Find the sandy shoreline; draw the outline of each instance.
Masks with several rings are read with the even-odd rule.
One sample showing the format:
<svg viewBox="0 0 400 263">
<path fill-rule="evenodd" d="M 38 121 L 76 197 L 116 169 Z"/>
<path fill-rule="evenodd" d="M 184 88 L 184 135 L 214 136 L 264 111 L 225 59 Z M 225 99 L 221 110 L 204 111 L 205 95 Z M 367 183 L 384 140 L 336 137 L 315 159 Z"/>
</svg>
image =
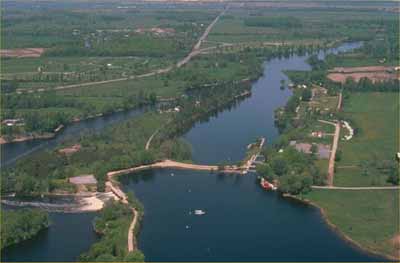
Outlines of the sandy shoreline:
<svg viewBox="0 0 400 263">
<path fill-rule="evenodd" d="M 56 195 L 49 195 L 52 196 L 65 196 L 74 197 L 75 199 L 68 203 L 64 202 L 60 203 L 56 203 L 37 201 L 22 201 L 18 200 L 2 199 L 1 202 L 2 204 L 15 207 L 34 207 L 43 209 L 52 212 L 70 213 L 93 212 L 101 210 L 106 202 L 110 200 L 119 200 L 117 196 L 112 192 L 106 192 L 104 193 L 97 192 L 93 193 L 84 193 Z"/>
<path fill-rule="evenodd" d="M 104 206 L 105 202 L 111 199 L 118 200 L 118 198 L 111 192 L 108 192 L 104 193 L 96 193 L 95 195 L 87 197 L 83 197 L 79 202 L 80 206 L 77 210 L 77 212 L 88 212 L 97 211 L 101 210 Z"/>
<path fill-rule="evenodd" d="M 383 253 L 364 246 L 357 242 L 341 231 L 339 227 L 330 221 L 326 211 L 315 203 L 307 199 L 301 199 L 295 196 L 288 194 L 284 194 L 283 197 L 297 201 L 302 203 L 308 205 L 312 206 L 318 209 L 324 221 L 328 226 L 331 229 L 341 238 L 355 248 L 362 251 L 367 253 L 373 256 L 378 256 L 383 257 L 389 260 L 399 261 L 400 257 L 396 258 L 395 256 L 388 254 Z"/>
</svg>

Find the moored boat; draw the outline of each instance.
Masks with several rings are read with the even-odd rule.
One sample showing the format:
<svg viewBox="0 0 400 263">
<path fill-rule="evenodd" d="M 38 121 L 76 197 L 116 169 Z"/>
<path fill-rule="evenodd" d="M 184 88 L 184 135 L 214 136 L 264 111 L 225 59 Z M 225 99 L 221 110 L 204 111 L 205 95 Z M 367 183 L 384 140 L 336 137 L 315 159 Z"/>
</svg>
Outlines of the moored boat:
<svg viewBox="0 0 400 263">
<path fill-rule="evenodd" d="M 261 178 L 260 183 L 261 187 L 265 189 L 266 190 L 277 190 L 277 187 L 263 178 Z"/>
</svg>

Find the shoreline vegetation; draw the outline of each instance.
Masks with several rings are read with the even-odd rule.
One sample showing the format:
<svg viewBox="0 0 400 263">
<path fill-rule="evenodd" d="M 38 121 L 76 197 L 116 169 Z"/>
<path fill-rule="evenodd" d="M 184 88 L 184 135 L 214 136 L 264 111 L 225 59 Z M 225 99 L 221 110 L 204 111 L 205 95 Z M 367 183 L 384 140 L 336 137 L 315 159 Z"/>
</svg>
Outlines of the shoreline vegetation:
<svg viewBox="0 0 400 263">
<path fill-rule="evenodd" d="M 167 105 L 167 109 L 179 109 L 174 112 L 156 113 L 152 112 L 146 113 L 141 116 L 106 129 L 99 135 L 84 134 L 76 141 L 83 146 L 81 150 L 70 156 L 54 154 L 48 151 L 42 151 L 31 156 L 18 160 L 14 168 L 4 171 L 2 193 L 14 192 L 25 195 L 35 193 L 39 188 L 38 194 L 49 192 L 58 188 L 68 190 L 69 187 L 65 183 L 65 179 L 72 176 L 78 176 L 84 174 L 94 174 L 102 185 L 104 181 L 106 171 L 115 170 L 134 166 L 138 164 L 146 164 L 154 160 L 167 157 L 178 161 L 190 159 L 187 149 L 181 148 L 186 143 L 180 143 L 174 146 L 171 142 L 178 142 L 177 137 L 185 132 L 197 121 L 204 121 L 224 108 L 234 107 L 238 101 L 249 95 L 250 81 L 232 80 L 234 81 L 220 81 L 208 87 L 198 86 L 194 83 L 186 91 L 187 95 L 184 95 L 171 105 Z M 276 49 L 264 49 L 263 52 L 248 50 L 244 52 L 239 52 L 239 56 L 234 60 L 241 60 L 243 65 L 252 69 L 250 75 L 246 73 L 247 79 L 255 79 L 262 74 L 261 67 L 265 58 L 270 59 L 277 56 L 281 56 L 282 51 L 275 53 Z M 105 152 L 108 147 L 111 152 L 116 152 L 116 147 L 120 147 L 123 153 L 128 150 L 123 149 L 127 142 L 136 145 L 137 152 L 130 151 L 130 157 L 109 160 L 106 156 L 96 149 L 100 147 Z M 15 188 L 15 181 L 34 174 L 38 176 L 42 174 L 55 175 L 51 181 L 46 180 L 27 185 L 20 185 L 21 190 Z M 152 148 L 146 152 L 145 145 L 154 131 L 166 124 L 169 129 L 163 129 L 152 138 Z M 129 130 L 134 126 L 145 132 L 134 137 L 122 134 L 124 130 Z M 106 168 L 99 161 L 105 158 L 109 161 Z M 113 142 L 105 145 L 102 139 Z M 286 51 L 295 53 L 297 51 L 290 48 Z M 16 172 L 19 176 L 9 181 Z M 45 167 L 39 163 L 51 164 Z M 65 146 L 75 142 L 65 142 Z M 180 157 L 180 150 L 185 155 Z M 38 163 L 36 167 L 31 166 Z M 165 153 L 160 155 L 160 151 Z M 91 153 L 91 158 L 87 155 Z M 86 160 L 85 164 L 81 160 Z"/>
<path fill-rule="evenodd" d="M 9 246 L 14 245 L 29 239 L 33 238 L 42 231 L 47 228 L 51 225 L 49 218 L 48 213 L 37 209 L 24 209 L 13 211 L 1 210 L 1 250 Z"/>
<path fill-rule="evenodd" d="M 398 163 L 394 160 L 394 153 L 398 151 L 398 81 L 388 81 L 373 83 L 366 78 L 356 83 L 349 79 L 341 86 L 327 80 L 326 75 L 327 69 L 335 66 L 335 62 L 341 58 L 362 52 L 366 56 L 374 55 L 367 52 L 369 44 L 365 45 L 348 54 L 328 55 L 324 62 L 311 56 L 308 60 L 313 69 L 308 72 L 288 71 L 287 74 L 293 83 L 294 94 L 285 107 L 276 111 L 277 124 L 281 132 L 280 138 L 273 148 L 266 152 L 267 163 L 271 163 L 271 151 L 273 152 L 272 157 L 278 152 L 287 151 L 283 146 L 292 141 L 304 141 L 310 145 L 318 143 L 331 143 L 332 137 L 325 135 L 334 133 L 319 125 L 320 119 L 331 120 L 332 118 L 349 121 L 354 129 L 352 136 L 347 139 L 345 130 L 340 133 L 339 149 L 335 159 L 333 186 L 352 187 L 361 186 L 366 188 L 358 191 L 315 189 L 311 191 L 306 190 L 295 194 L 289 192 L 283 195 L 318 208 L 327 225 L 344 239 L 363 251 L 392 260 L 400 260 L 398 237 L 400 233 L 399 224 L 399 210 L 398 189 L 380 190 L 378 186 L 386 187 L 399 185 Z M 323 165 L 319 165 L 324 160 L 315 160 L 325 179 L 316 185 L 326 185 L 328 167 L 327 162 Z M 268 179 L 273 180 L 271 168 L 259 167 L 259 171 Z M 343 91 L 344 105 L 342 109 L 336 107 L 341 98 L 336 95 Z M 370 158 L 382 160 L 381 166 L 371 160 L 369 165 L 365 165 L 366 160 Z M 353 168 L 346 173 L 342 172 L 346 165 Z M 322 105 L 326 108 L 321 111 L 321 106 L 315 110 L 315 105 Z M 310 154 L 315 156 L 316 151 L 311 149 Z M 373 149 L 370 144 L 376 145 Z"/>
<path fill-rule="evenodd" d="M 329 224 L 330 220 L 329 222 L 329 216 L 326 215 L 326 213 L 323 213 L 323 217 L 326 219 L 328 224 Z M 167 136 L 162 134 L 157 134 L 158 136 L 156 137 L 161 137 L 161 138 L 165 136 Z M 157 145 L 159 142 L 160 144 L 160 138 L 154 138 L 155 141 L 158 141 Z M 366 249 L 365 247 L 361 245 L 360 246 L 364 249 Z M 144 145 L 143 144 L 143 149 L 147 148 Z M 389 257 L 387 258 L 390 258 L 390 255 L 385 255 Z M 319 208 L 323 210 L 324 209 L 318 206 Z M 354 242 L 358 244 L 355 240 Z M 237 96 L 236 94 L 234 97 Z M 150 136 L 153 134 L 148 135 Z M 342 235 L 346 236 L 345 234 Z M 349 238 L 350 240 L 352 239 L 350 238 Z M 193 121 L 195 121 L 194 119 Z M 339 231 L 338 233 L 340 233 Z M 367 251 L 368 249 L 367 247 Z M 146 141 L 147 143 L 147 140 Z"/>
<path fill-rule="evenodd" d="M 57 59 L 52 56 L 58 53 L 69 56 L 77 52 L 86 56 L 93 54 L 101 56 L 113 54 L 142 55 L 151 51 L 151 61 L 146 57 L 140 58 L 137 64 L 120 66 L 130 71 L 139 65 L 155 62 L 156 66 L 173 63 L 185 53 L 189 54 L 183 60 L 185 67 L 178 66 L 172 70 L 154 70 L 144 72 L 156 72 L 144 80 L 135 79 L 135 88 L 130 87 L 133 82 L 128 78 L 115 87 L 107 84 L 107 80 L 121 78 L 126 72 L 114 72 L 113 63 L 103 64 L 92 73 L 78 74 L 43 74 L 40 63 L 35 74 L 19 79 L 8 81 L 5 86 L 8 90 L 2 96 L 4 112 L 1 118 L 23 118 L 25 123 L 19 126 L 2 128 L 2 134 L 13 135 L 28 131 L 32 132 L 52 130 L 83 116 L 95 116 L 157 103 L 172 96 L 176 98 L 157 112 L 148 112 L 139 117 L 108 128 L 99 134 L 86 134 L 67 142 L 64 147 L 76 142 L 83 147 L 69 155 L 51 151 L 43 151 L 17 161 L 16 166 L 2 174 L 2 194 L 14 193 L 18 196 L 31 196 L 51 193 L 60 194 L 70 194 L 80 190 L 69 184 L 68 177 L 92 173 L 97 179 L 96 191 L 105 192 L 109 186 L 114 198 L 122 202 L 110 200 L 102 203 L 100 215 L 94 222 L 94 230 L 103 237 L 80 257 L 80 261 L 144 261 L 144 255 L 134 247 L 135 239 L 143 213 L 143 206 L 132 196 L 126 195 L 109 174 L 113 171 L 131 167 L 150 166 L 157 161 L 171 159 L 184 162 L 190 160 L 190 145 L 179 137 L 199 121 L 206 121 L 221 110 L 235 106 L 245 96 L 251 96 L 250 81 L 240 81 L 257 79 L 262 73 L 262 63 L 275 57 L 287 57 L 293 54 L 304 54 L 328 47 L 338 39 L 357 40 L 367 40 L 366 45 L 355 55 L 375 61 L 386 55 L 384 63 L 393 63 L 393 55 L 398 49 L 398 41 L 389 33 L 385 41 L 371 39 L 372 30 L 358 29 L 356 25 L 365 25 L 365 19 L 353 21 L 339 21 L 339 32 L 329 33 L 323 21 L 319 36 L 324 42 L 308 45 L 301 41 L 288 45 L 259 46 L 219 45 L 201 53 L 200 46 L 207 35 L 198 36 L 211 28 L 225 12 L 219 14 L 208 14 L 205 20 L 194 11 L 195 23 L 188 24 L 178 23 L 175 28 L 163 31 L 176 34 L 176 39 L 135 36 L 118 44 L 117 48 L 105 52 L 110 47 L 101 34 L 72 30 L 74 36 L 79 36 L 79 41 L 72 42 L 72 46 L 61 45 L 45 53 L 45 59 Z M 362 88 L 380 91 L 386 87 L 366 81 L 356 83 L 349 81 L 340 86 L 326 82 L 326 70 L 338 63 L 358 63 L 339 55 L 328 56 L 325 63 L 312 54 L 308 62 L 314 68 L 308 72 L 287 72 L 295 87 L 308 85 L 302 90 L 296 89 L 285 107 L 276 111 L 276 125 L 282 134 L 273 149 L 269 148 L 263 152 L 268 162 L 256 170 L 266 178 L 278 184 L 281 192 L 305 203 L 303 196 L 310 198 L 309 205 L 318 206 L 326 223 L 345 239 L 357 245 L 358 241 L 349 236 L 346 228 L 336 223 L 325 201 L 310 186 L 326 184 L 325 161 L 319 158 L 319 145 L 330 144 L 331 138 L 309 138 L 310 127 L 316 127 L 316 117 L 323 115 L 343 119 L 340 112 L 319 109 L 315 116 L 305 106 L 315 109 L 310 103 L 315 96 L 314 89 L 329 96 L 321 96 L 320 105 L 335 105 L 338 91 L 346 88 L 353 91 Z M 315 36 L 316 30 L 307 31 L 309 21 L 293 17 L 264 18 L 262 12 L 253 18 L 241 18 L 242 24 L 236 30 L 272 28 L 278 33 L 282 28 L 286 38 L 288 28 L 306 31 L 305 37 Z M 233 30 L 225 20 L 236 20 L 232 17 L 224 16 L 208 38 L 213 40 L 236 41 L 244 36 L 222 33 Z M 51 91 L 47 95 L 25 94 L 41 86 L 46 88 L 54 84 L 77 86 L 76 89 Z M 310 154 L 300 153 L 288 144 L 294 139 L 303 139 L 310 144 Z M 393 30 L 392 20 L 379 20 L 380 16 L 374 16 L 374 23 L 382 28 L 381 32 Z M 78 78 L 103 83 L 97 87 L 79 87 Z M 128 19 L 104 15 L 100 20 L 100 25 Z M 78 16 L 65 12 L 62 21 L 73 17 L 86 22 L 84 15 Z M 165 52 L 173 54 L 166 62 L 160 59 Z M 140 50 L 130 50 L 135 42 L 142 43 Z M 326 134 L 332 133 L 329 128 L 318 126 Z M 70 66 L 65 62 L 62 71 L 68 71 Z M 291 32 L 297 41 L 301 34 Z M 84 39 L 85 48 L 76 45 Z M 161 17 L 173 24 L 170 16 Z M 99 204 L 92 200 L 93 207 L 100 208 Z M 189 29 L 191 33 L 187 36 L 182 29 Z M 152 45 L 143 45 L 143 38 Z M 394 90 L 395 82 L 387 83 Z M 351 23 L 353 28 L 341 27 Z M 371 247 L 360 244 L 363 250 Z M 251 34 L 245 34 L 245 38 L 252 38 Z M 204 32 L 203 23 L 209 26 Z M 166 43 L 164 51 L 160 43 Z M 346 160 L 346 152 L 341 157 Z"/>
</svg>

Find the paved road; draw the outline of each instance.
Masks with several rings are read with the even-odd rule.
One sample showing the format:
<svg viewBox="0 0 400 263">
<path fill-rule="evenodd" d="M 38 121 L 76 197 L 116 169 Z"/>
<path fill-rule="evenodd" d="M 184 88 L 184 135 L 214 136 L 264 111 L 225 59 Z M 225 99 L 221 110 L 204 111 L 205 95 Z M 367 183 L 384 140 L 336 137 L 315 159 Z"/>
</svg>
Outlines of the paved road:
<svg viewBox="0 0 400 263">
<path fill-rule="evenodd" d="M 207 37 L 216 23 L 217 23 L 221 16 L 223 16 L 230 6 L 227 6 L 213 21 L 206 29 L 202 35 L 194 46 L 189 54 L 178 62 L 175 66 L 170 66 L 166 68 L 158 69 L 144 74 L 138 75 L 134 75 L 122 78 L 108 80 L 91 82 L 76 84 L 69 85 L 59 86 L 52 88 L 43 88 L 39 90 L 24 90 L 24 92 L 32 93 L 33 92 L 38 91 L 42 92 L 54 90 L 60 90 L 76 88 L 81 87 L 85 87 L 97 85 L 117 82 L 124 81 L 132 79 L 138 79 L 151 76 L 158 74 L 164 74 L 169 72 L 175 68 L 175 67 L 179 68 L 186 64 L 194 57 L 202 53 L 203 50 L 200 47 L 202 43 Z"/>
</svg>

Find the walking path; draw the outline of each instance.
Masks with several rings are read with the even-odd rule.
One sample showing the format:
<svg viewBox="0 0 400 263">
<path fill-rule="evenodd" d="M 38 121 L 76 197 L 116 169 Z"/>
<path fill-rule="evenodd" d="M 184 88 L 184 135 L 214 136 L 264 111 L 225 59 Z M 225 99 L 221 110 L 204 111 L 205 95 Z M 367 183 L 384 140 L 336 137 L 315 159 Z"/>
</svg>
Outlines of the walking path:
<svg viewBox="0 0 400 263">
<path fill-rule="evenodd" d="M 139 214 L 135 208 L 132 208 L 133 215 L 133 219 L 130 225 L 128 233 L 128 252 L 132 252 L 132 251 L 136 250 L 137 246 L 136 245 L 136 239 L 134 234 L 134 230 L 136 226 L 138 215 L 139 217 Z"/>
<path fill-rule="evenodd" d="M 202 165 L 177 162 L 169 159 L 147 165 L 143 165 L 125 169 L 116 171 L 112 171 L 106 174 L 111 181 L 112 177 L 144 170 L 158 168 L 172 168 L 192 170 L 207 171 L 219 171 L 227 173 L 239 173 L 244 168 L 233 165 L 228 166 L 224 166 L 223 169 L 219 170 L 219 167 L 215 165 Z M 120 193 L 116 193 L 117 195 Z"/>
<path fill-rule="evenodd" d="M 146 141 L 145 150 L 149 150 L 151 142 L 153 138 L 159 131 L 159 129 L 157 129 L 149 138 L 147 142 Z"/>
<path fill-rule="evenodd" d="M 132 208 L 133 218 L 128 231 L 127 243 L 128 251 L 129 252 L 135 251 L 137 247 L 136 244 L 136 239 L 134 233 L 135 228 L 137 223 L 137 220 L 139 215 L 138 211 L 134 208 Z M 120 201 L 124 204 L 128 204 L 128 199 L 125 193 L 121 190 L 117 184 L 118 183 L 113 184 L 114 181 L 113 181 L 112 177 L 108 176 L 108 180 L 106 183 L 106 188 L 114 194 L 117 198 Z"/>
</svg>

